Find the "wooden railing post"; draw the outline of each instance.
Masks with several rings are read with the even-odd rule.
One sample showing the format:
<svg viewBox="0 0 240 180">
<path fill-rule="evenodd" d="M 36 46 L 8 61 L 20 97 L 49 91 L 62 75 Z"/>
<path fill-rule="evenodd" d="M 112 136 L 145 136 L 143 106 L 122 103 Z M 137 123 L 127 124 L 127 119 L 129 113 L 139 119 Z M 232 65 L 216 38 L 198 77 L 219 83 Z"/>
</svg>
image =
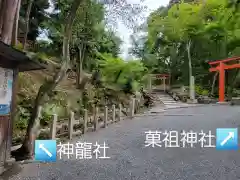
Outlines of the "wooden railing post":
<svg viewBox="0 0 240 180">
<path fill-rule="evenodd" d="M 68 126 L 69 130 L 68 128 L 68 133 L 69 139 L 72 139 L 73 133 L 73 125 L 75 120 L 74 117 L 74 112 L 71 111 L 70 113 L 70 117 Z"/>
<path fill-rule="evenodd" d="M 115 122 L 116 120 L 116 110 L 115 105 L 112 105 L 112 121 Z"/>
<path fill-rule="evenodd" d="M 148 79 L 148 92 L 152 92 L 152 78 L 151 74 L 149 74 Z"/>
<path fill-rule="evenodd" d="M 94 130 L 96 131 L 98 128 L 98 107 L 95 107 L 94 118 Z"/>
<path fill-rule="evenodd" d="M 122 104 L 119 104 L 118 118 L 118 122 L 119 121 L 121 120 L 122 112 Z"/>
<path fill-rule="evenodd" d="M 138 99 L 135 99 L 135 104 L 134 111 L 137 115 L 138 109 Z"/>
<path fill-rule="evenodd" d="M 84 114 L 83 121 L 84 119 L 83 126 L 83 133 L 85 134 L 87 132 L 88 126 L 87 127 L 88 119 L 88 112 L 85 108 L 84 110 Z"/>
<path fill-rule="evenodd" d="M 135 104 L 135 98 L 133 98 L 131 99 L 130 108 L 130 117 L 133 117 L 134 116 Z"/>
<path fill-rule="evenodd" d="M 107 126 L 108 116 L 108 108 L 109 107 L 105 106 L 104 113 L 104 128 L 108 127 Z"/>
<path fill-rule="evenodd" d="M 57 126 L 56 128 L 57 124 L 57 120 L 58 118 L 57 114 L 54 114 L 53 116 L 52 125 L 51 123 L 50 133 L 51 139 L 54 139 L 52 140 L 56 139 L 56 134 L 57 128 L 56 130 Z"/>
<path fill-rule="evenodd" d="M 141 99 L 138 99 L 136 103 L 136 112 L 138 113 L 140 111 L 141 103 Z"/>
</svg>

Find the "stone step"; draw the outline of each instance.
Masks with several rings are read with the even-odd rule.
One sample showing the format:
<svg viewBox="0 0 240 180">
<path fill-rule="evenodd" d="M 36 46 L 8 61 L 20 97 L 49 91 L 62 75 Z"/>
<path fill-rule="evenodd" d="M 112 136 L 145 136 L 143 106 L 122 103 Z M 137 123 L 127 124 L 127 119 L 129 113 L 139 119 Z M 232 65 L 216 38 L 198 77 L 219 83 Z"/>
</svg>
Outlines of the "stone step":
<svg viewBox="0 0 240 180">
<path fill-rule="evenodd" d="M 170 95 L 164 94 L 160 94 L 159 96 L 158 94 L 158 99 L 162 102 L 167 109 L 176 108 L 187 107 L 194 106 L 191 104 L 189 104 L 178 101 L 175 101 Z"/>
</svg>

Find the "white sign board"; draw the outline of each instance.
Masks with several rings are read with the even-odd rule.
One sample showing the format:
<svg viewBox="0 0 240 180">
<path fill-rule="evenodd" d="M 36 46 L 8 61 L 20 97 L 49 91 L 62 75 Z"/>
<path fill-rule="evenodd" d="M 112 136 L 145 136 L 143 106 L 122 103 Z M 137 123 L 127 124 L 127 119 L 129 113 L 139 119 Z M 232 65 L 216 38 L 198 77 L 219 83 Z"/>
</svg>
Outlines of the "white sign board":
<svg viewBox="0 0 240 180">
<path fill-rule="evenodd" d="M 6 115 L 10 113 L 10 108 L 12 97 L 12 93 L 13 75 L 13 70 L 9 69 L 1 68 L 0 66 L 0 115 Z"/>
</svg>

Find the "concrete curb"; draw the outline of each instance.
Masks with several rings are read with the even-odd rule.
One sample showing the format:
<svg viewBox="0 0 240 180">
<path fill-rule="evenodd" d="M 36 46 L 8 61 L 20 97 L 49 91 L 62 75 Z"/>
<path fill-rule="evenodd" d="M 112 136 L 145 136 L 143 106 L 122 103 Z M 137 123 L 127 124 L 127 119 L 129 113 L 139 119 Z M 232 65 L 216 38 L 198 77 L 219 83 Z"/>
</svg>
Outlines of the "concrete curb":
<svg viewBox="0 0 240 180">
<path fill-rule="evenodd" d="M 192 105 L 187 106 L 183 106 L 170 108 L 164 108 L 164 110 L 174 109 L 189 108 L 199 107 L 208 106 L 217 106 L 230 105 L 228 104 L 196 104 L 198 105 L 190 106 Z"/>
</svg>

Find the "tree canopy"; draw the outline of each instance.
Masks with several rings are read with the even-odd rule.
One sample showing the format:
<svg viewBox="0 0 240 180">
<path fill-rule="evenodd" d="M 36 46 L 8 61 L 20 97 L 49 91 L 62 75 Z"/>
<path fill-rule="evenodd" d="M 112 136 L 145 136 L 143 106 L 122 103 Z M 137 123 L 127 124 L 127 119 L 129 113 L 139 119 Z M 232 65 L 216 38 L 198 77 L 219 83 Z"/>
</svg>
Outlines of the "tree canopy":
<svg viewBox="0 0 240 180">
<path fill-rule="evenodd" d="M 235 10 L 240 7 L 238 3 L 233 4 L 225 0 L 207 0 L 205 1 L 174 1 L 167 7 L 161 7 L 150 14 L 147 21 L 148 26 L 146 32 L 148 34 L 143 37 L 145 40 L 140 48 L 135 45 L 133 49 L 133 53 L 139 56 L 139 52 L 145 52 L 141 54 L 142 61 L 149 66 L 152 66 L 152 71 L 165 72 L 171 73 L 173 78 L 173 83 L 179 81 L 187 85 L 189 81 L 187 77 L 189 73 L 188 66 L 189 54 L 191 58 L 193 75 L 197 78 L 197 82 L 201 84 L 210 86 L 209 78 L 211 75 L 208 71 L 209 65 L 206 63 L 211 60 L 218 60 L 234 56 L 239 56 L 240 52 L 239 50 L 240 43 L 239 38 L 240 34 L 239 11 Z M 230 78 L 230 75 L 228 83 L 235 78 Z M 191 46 L 189 48 L 189 42 Z"/>
</svg>

